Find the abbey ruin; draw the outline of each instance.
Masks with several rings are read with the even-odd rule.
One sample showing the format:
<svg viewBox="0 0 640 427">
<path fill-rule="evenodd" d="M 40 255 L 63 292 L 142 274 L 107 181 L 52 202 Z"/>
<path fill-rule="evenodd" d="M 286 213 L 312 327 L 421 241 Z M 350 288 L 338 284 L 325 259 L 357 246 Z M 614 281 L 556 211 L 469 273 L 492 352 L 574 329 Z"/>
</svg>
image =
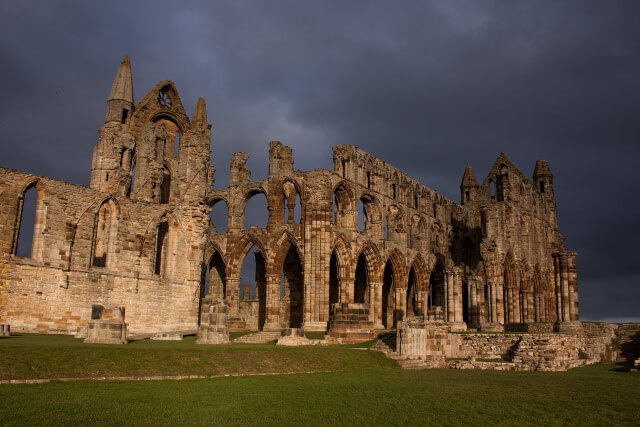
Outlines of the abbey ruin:
<svg viewBox="0 0 640 427">
<path fill-rule="evenodd" d="M 291 328 L 325 332 L 340 337 L 394 328 L 400 322 L 415 318 L 446 323 L 451 330 L 530 330 L 547 323 L 560 331 L 579 321 L 576 253 L 567 251 L 557 225 L 552 171 L 545 160 L 538 160 L 530 179 L 502 153 L 480 184 L 468 164 L 462 174 L 460 203 L 447 199 L 392 166 L 352 145 L 333 147 L 334 170 L 296 171 L 292 149 L 276 141 L 270 142 L 268 179 L 252 182 L 245 153 L 236 153 L 231 160 L 229 188 L 215 188 L 210 129 L 204 100 L 200 98 L 190 120 L 172 81 L 161 81 L 135 105 L 130 61 L 126 57 L 120 66 L 107 101 L 106 119 L 94 150 L 89 188 L 9 169 L 0 168 L 0 323 L 11 325 L 12 331 L 74 334 L 105 313 L 95 307 L 121 307 L 128 334 L 146 336 L 197 331 L 203 322 L 228 330 L 280 331 Z M 245 208 L 250 197 L 265 195 L 268 207 L 268 224 L 262 229 L 245 222 Z M 24 199 L 29 192 L 37 194 L 34 228 L 22 225 Z M 228 207 L 228 229 L 218 231 L 209 214 L 218 202 Z M 245 289 L 240 279 L 246 257 L 255 258 L 255 282 Z M 18 256 L 19 234 L 32 234 L 31 256 Z"/>
</svg>

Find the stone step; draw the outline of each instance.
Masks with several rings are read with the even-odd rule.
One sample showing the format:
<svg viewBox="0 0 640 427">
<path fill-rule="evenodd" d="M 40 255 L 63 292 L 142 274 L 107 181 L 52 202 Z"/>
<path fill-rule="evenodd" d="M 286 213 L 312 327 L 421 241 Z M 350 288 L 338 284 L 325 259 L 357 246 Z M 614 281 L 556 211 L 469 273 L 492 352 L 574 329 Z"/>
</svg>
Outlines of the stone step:
<svg viewBox="0 0 640 427">
<path fill-rule="evenodd" d="M 235 343 L 256 344 L 262 344 L 277 340 L 281 335 L 280 331 L 266 331 L 256 333 L 244 335 L 232 341 Z"/>
</svg>

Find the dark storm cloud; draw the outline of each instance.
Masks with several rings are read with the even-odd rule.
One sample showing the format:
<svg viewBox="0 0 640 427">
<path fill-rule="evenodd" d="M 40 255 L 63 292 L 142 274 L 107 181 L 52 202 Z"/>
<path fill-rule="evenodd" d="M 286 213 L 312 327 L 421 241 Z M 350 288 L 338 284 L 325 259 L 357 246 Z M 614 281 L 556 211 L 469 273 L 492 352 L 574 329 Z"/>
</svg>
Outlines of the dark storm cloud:
<svg viewBox="0 0 640 427">
<path fill-rule="evenodd" d="M 536 159 L 546 157 L 554 173 L 560 231 L 566 236 L 568 249 L 579 251 L 582 314 L 588 318 L 639 316 L 636 302 L 640 279 L 635 270 L 639 176 L 635 171 L 638 152 L 638 100 L 640 96 L 640 4 L 634 1 L 428 2 L 357 2 L 241 1 L 237 2 L 110 2 L 97 5 L 86 2 L 5 2 L 0 7 L 3 101 L 0 108 L 0 130 L 3 135 L 1 165 L 87 185 L 91 153 L 104 117 L 105 101 L 120 60 L 128 53 L 132 59 L 135 97 L 137 101 L 159 81 L 168 78 L 175 81 L 188 114 L 192 114 L 198 96 L 205 97 L 214 133 L 213 147 L 217 187 L 228 184 L 228 163 L 233 151 L 247 151 L 254 180 L 266 177 L 267 141 L 275 138 L 293 147 L 297 169 L 332 168 L 330 145 L 355 144 L 457 201 L 458 187 L 466 162 L 470 162 L 481 181 L 502 150 L 530 177 Z"/>
</svg>

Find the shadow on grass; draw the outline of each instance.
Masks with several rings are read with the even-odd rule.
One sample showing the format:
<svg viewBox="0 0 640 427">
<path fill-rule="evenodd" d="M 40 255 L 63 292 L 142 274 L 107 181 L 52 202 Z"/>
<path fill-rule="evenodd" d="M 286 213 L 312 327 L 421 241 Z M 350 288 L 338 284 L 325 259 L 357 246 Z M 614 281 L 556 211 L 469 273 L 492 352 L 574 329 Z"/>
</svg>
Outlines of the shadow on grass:
<svg viewBox="0 0 640 427">
<path fill-rule="evenodd" d="M 632 367 L 632 365 L 623 362 L 619 362 L 614 364 L 610 371 L 617 372 L 630 372 Z"/>
</svg>

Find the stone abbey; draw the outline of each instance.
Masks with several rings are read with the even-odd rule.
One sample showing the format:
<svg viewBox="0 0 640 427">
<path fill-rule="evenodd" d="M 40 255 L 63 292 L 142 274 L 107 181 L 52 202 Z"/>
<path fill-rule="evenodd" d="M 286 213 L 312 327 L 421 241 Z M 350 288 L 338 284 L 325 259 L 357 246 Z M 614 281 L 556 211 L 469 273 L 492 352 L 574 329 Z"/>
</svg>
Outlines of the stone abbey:
<svg viewBox="0 0 640 427">
<path fill-rule="evenodd" d="M 90 188 L 9 169 L 0 168 L 0 323 L 10 324 L 14 331 L 74 334 L 90 322 L 99 306 L 124 308 L 127 333 L 143 336 L 197 331 L 205 322 L 233 330 L 279 331 L 291 328 L 344 333 L 390 329 L 412 317 L 447 323 L 452 330 L 522 330 L 541 323 L 570 324 L 579 320 L 576 253 L 567 251 L 557 227 L 553 177 L 546 160 L 537 160 L 531 180 L 501 153 L 481 184 L 468 164 L 462 176 L 460 204 L 450 200 L 355 146 L 341 145 L 333 147 L 334 170 L 295 171 L 292 150 L 279 142 L 269 142 L 269 178 L 252 182 L 245 152 L 233 154 L 229 188 L 215 188 L 210 132 L 204 99 L 198 100 L 192 120 L 188 117 L 173 82 L 163 80 L 135 105 L 130 62 L 126 57 L 120 66 L 107 101 L 106 119 L 93 153 Z M 262 193 L 267 199 L 268 221 L 265 228 L 246 225 L 245 212 L 248 200 Z M 228 229 L 218 231 L 209 215 L 217 202 L 228 207 Z M 26 193 L 37 194 L 34 227 L 22 225 Z M 240 279 L 246 257 L 255 258 L 255 282 L 246 289 Z M 18 256 L 19 234 L 33 234 L 30 256 Z"/>
</svg>

